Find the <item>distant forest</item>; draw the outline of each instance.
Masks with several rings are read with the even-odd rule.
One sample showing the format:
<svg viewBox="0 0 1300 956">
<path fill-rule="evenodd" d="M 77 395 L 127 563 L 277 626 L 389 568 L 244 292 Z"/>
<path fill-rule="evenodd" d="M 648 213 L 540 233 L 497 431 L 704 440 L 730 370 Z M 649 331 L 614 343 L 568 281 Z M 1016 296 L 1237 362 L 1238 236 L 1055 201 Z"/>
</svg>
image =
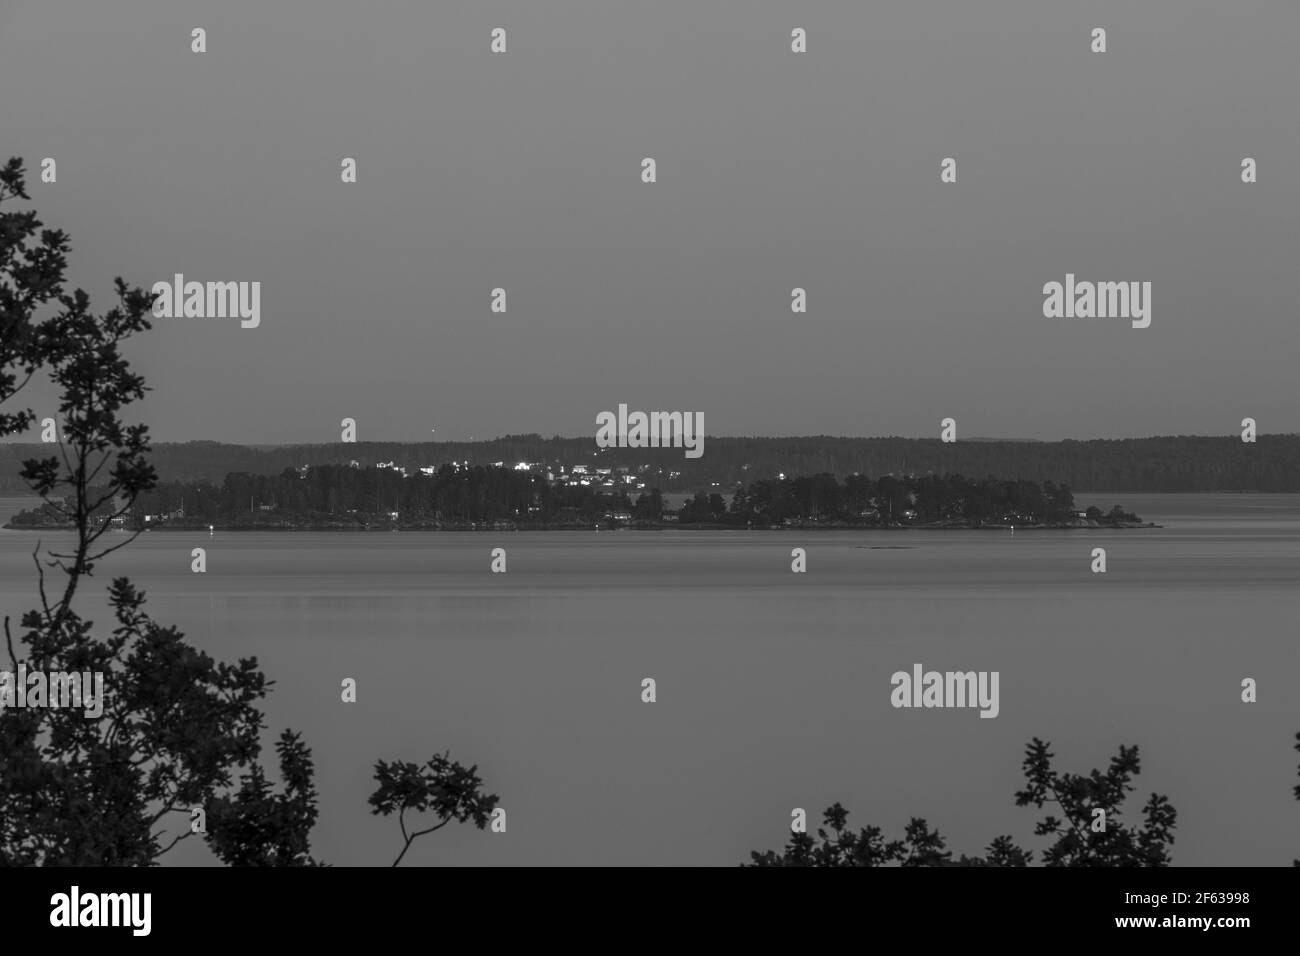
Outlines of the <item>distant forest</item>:
<svg viewBox="0 0 1300 956">
<path fill-rule="evenodd" d="M 1236 491 L 1300 492 L 1300 435 L 1260 435 L 1256 443 L 1243 443 L 1239 437 L 1160 437 L 1136 439 L 1041 442 L 967 440 L 946 444 L 937 439 L 808 437 L 786 438 L 706 438 L 703 458 L 686 459 L 681 449 L 596 449 L 594 437 L 566 438 L 523 435 L 478 442 L 372 443 L 251 447 L 202 441 L 154 444 L 150 457 L 162 482 L 208 482 L 218 485 L 231 473 L 275 475 L 287 468 L 346 464 L 355 459 L 363 468 L 390 461 L 411 471 L 423 466 L 460 462 L 478 465 L 524 461 L 557 467 L 581 464 L 628 468 L 642 475 L 647 486 L 675 493 L 717 489 L 730 493 L 738 486 L 780 475 L 832 474 L 841 480 L 851 475 L 959 474 L 1050 481 L 1078 492 L 1191 492 Z M 19 475 L 22 460 L 50 456 L 52 445 L 0 443 L 0 494 L 27 494 Z"/>
</svg>

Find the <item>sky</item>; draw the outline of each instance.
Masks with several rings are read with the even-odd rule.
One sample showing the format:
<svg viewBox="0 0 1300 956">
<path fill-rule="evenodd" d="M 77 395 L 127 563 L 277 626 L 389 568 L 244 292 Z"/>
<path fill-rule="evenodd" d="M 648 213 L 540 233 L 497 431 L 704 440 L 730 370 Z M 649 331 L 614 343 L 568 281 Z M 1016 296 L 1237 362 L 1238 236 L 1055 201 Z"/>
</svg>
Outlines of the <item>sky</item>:
<svg viewBox="0 0 1300 956">
<path fill-rule="evenodd" d="M 1263 433 L 1298 432 L 1297 233 L 1300 222 L 1300 6 L 1290 0 L 1091 2 L 1044 0 L 525 2 L 0 0 L 0 154 L 25 158 L 33 207 L 73 238 L 69 278 L 107 308 L 115 274 L 146 288 L 179 272 L 194 281 L 260 281 L 261 326 L 248 330 L 232 319 L 161 319 L 128 353 L 154 390 L 138 410 L 156 441 L 335 442 L 349 416 L 361 441 L 460 440 L 523 433 L 594 435 L 597 413 L 617 409 L 700 411 L 708 435 L 937 435 L 946 416 L 962 435 L 1047 439 L 1237 433 L 1248 415 Z M 1088 281 L 1150 281 L 1152 323 L 1043 317 L 1043 285 L 1070 274 Z M 37 386 L 23 396 L 40 416 L 54 409 L 53 394 Z M 1241 158 L 1257 159 L 1258 183 L 1241 183 Z M 57 160 L 57 183 L 39 182 L 41 158 Z M 791 313 L 792 288 L 807 289 L 808 313 Z M 357 159 L 357 182 L 341 182 L 342 158 Z M 1107 52 L 1091 52 L 1093 27 L 1107 29 Z M 807 30 L 807 53 L 790 51 L 793 28 Z M 191 52 L 192 28 L 207 30 L 207 52 Z M 657 160 L 657 182 L 641 182 L 642 158 Z M 956 183 L 940 182 L 943 158 L 956 159 Z M 506 29 L 507 52 L 490 52 L 495 27 Z M 495 287 L 507 291 L 506 313 L 489 309 Z"/>
</svg>

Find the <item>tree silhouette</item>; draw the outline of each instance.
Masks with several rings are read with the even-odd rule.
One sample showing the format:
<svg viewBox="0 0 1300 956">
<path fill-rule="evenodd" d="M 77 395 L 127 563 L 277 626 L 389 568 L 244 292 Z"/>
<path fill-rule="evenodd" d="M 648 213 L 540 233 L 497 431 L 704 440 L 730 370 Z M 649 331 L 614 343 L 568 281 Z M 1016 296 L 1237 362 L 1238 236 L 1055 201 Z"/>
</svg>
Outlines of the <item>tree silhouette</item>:
<svg viewBox="0 0 1300 956">
<path fill-rule="evenodd" d="M 233 866 L 291 867 L 322 865 L 310 855 L 310 833 L 318 817 L 317 801 L 311 752 L 297 733 L 285 730 L 276 744 L 284 790 L 278 794 L 273 791 L 260 765 L 255 765 L 242 779 L 239 791 L 232 796 L 223 795 L 213 800 L 208 809 L 208 845 L 223 862 Z"/>
<path fill-rule="evenodd" d="M 233 865 L 282 866 L 319 865 L 310 854 L 309 833 L 318 815 L 311 754 L 297 733 L 286 730 L 277 744 L 283 792 L 274 792 L 260 765 L 261 701 L 272 687 L 252 657 L 222 664 L 187 643 L 177 628 L 159 626 L 144 610 L 145 595 L 124 578 L 114 579 L 108 591 L 115 627 L 102 637 L 72 607 L 79 585 L 103 558 L 129 543 L 135 535 L 108 547 L 99 543 L 114 517 L 125 515 L 156 483 L 146 426 L 127 424 L 121 415 L 148 390 L 122 354 L 123 342 L 150 328 L 150 296 L 115 279 L 116 306 L 95 315 L 85 291 L 64 292 L 67 235 L 42 228 L 34 213 L 0 210 L 0 404 L 12 398 L 41 370 L 58 386 L 62 436 L 56 456 L 24 462 L 22 478 L 75 531 L 72 549 L 34 554 L 39 606 L 23 614 L 16 643 L 9 616 L 3 620 L 10 679 L 22 660 L 32 671 L 102 675 L 97 701 L 75 700 L 82 708 L 0 706 L 0 865 L 153 865 L 176 844 L 200 831 L 186 826 L 169 839 L 168 818 L 203 808 L 211 824 L 204 837 L 219 859 Z M 449 763 L 411 806 L 474 821 L 497 799 L 482 797 L 475 772 Z M 12 158 L 0 171 L 0 202 L 27 198 L 22 162 Z M 0 435 L 27 428 L 35 417 L 27 408 L 0 414 Z M 62 585 L 47 589 L 46 570 L 63 575 Z M 383 779 L 373 801 L 388 799 Z M 55 314 L 38 320 L 37 311 L 51 305 Z"/>
<path fill-rule="evenodd" d="M 912 818 L 905 827 L 903 839 L 885 842 L 882 829 L 871 825 L 855 832 L 847 828 L 848 811 L 838 802 L 825 811 L 816 839 L 806 833 L 795 833 L 781 854 L 775 851 L 751 852 L 751 863 L 741 866 L 872 867 L 896 864 L 902 867 L 977 866 L 1027 866 L 1032 856 L 1013 844 L 1008 836 L 999 837 L 989 845 L 987 856 L 974 858 L 963 856 L 954 861 L 942 835 L 921 818 Z"/>
<path fill-rule="evenodd" d="M 369 799 L 374 814 L 386 816 L 396 812 L 404 843 L 392 866 L 397 867 L 416 838 L 440 829 L 452 821 L 463 822 L 471 821 L 480 829 L 484 829 L 498 801 L 497 795 L 484 795 L 476 766 L 467 768 L 444 755 L 435 755 L 422 766 L 407 762 L 377 761 L 374 776 L 380 785 Z M 440 822 L 422 829 L 409 831 L 404 817 L 407 811 L 418 813 L 432 813 Z"/>
<path fill-rule="evenodd" d="M 42 368 L 59 388 L 63 433 L 58 456 L 24 462 L 23 476 L 41 497 L 74 524 L 76 545 L 68 551 L 32 554 L 37 570 L 39 607 L 22 615 L 18 640 L 33 671 L 103 674 L 99 714 L 54 707 L 5 708 L 0 715 L 0 863 L 149 865 L 191 832 L 186 831 L 164 844 L 167 815 L 204 803 L 229 782 L 233 769 L 257 757 L 261 716 L 254 705 L 269 688 L 254 659 L 220 665 L 147 617 L 144 594 L 120 578 L 108 590 L 116 627 L 102 639 L 72 607 L 78 585 L 103 557 L 122 546 L 96 547 L 107 526 L 94 516 L 110 501 L 130 502 L 154 484 L 145 426 L 125 424 L 120 413 L 144 394 L 145 386 L 121 355 L 121 343 L 148 327 L 149 296 L 116 279 L 117 306 L 96 316 L 84 291 L 64 292 L 65 235 L 45 230 L 36 243 L 34 214 L 5 212 L 0 221 L 0 259 L 5 310 L 0 354 L 9 362 L 1 376 L 7 398 Z M 21 161 L 10 160 L 1 177 L 4 199 L 26 197 Z M 20 668 L 9 616 L 4 626 L 11 675 Z M 25 409 L 5 417 L 10 429 L 33 418 Z M 46 568 L 64 575 L 52 594 L 46 585 Z M 56 306 L 53 316 L 36 322 L 35 309 L 43 304 Z"/>
<path fill-rule="evenodd" d="M 1036 836 L 1054 835 L 1058 839 L 1043 855 L 1047 866 L 1166 866 L 1170 861 L 1167 848 L 1172 842 L 1177 813 L 1166 797 L 1153 793 L 1143 808 L 1144 823 L 1139 830 L 1118 823 L 1124 800 L 1134 788 L 1130 780 L 1140 772 L 1138 748 L 1121 746 L 1105 774 L 1095 769 L 1087 776 L 1053 772 L 1051 765 L 1052 755 L 1046 743 L 1035 737 L 1028 747 L 1023 766 L 1029 786 L 1015 795 L 1018 806 L 1055 804 L 1064 815 L 1064 820 L 1050 814 L 1035 826 Z M 1104 826 L 1096 826 L 1095 810 L 1104 810 Z"/>
<path fill-rule="evenodd" d="M 1057 841 L 1043 853 L 1044 866 L 1166 866 L 1170 862 L 1166 847 L 1173 842 L 1176 812 L 1165 797 L 1153 794 L 1143 809 L 1145 821 L 1140 829 L 1127 828 L 1117 822 L 1133 776 L 1139 773 L 1138 747 L 1122 747 L 1104 774 L 1096 770 L 1086 777 L 1053 771 L 1049 745 L 1035 737 L 1028 746 L 1023 764 L 1028 786 L 1015 794 L 1017 806 L 1056 804 L 1064 815 L 1063 820 L 1049 814 L 1034 829 L 1038 836 L 1054 835 Z M 847 828 L 848 812 L 838 802 L 826 810 L 815 839 L 807 833 L 794 833 L 783 851 L 751 851 L 751 866 L 869 867 L 895 864 L 904 867 L 972 866 L 1023 867 L 1032 863 L 1032 853 L 1017 846 L 1009 836 L 998 836 L 986 847 L 985 856 L 953 858 L 943 837 L 923 819 L 913 817 L 905 827 L 903 840 L 885 841 L 882 829 L 870 825 L 855 833 Z M 1105 809 L 1105 825 L 1095 829 L 1094 809 Z"/>
<path fill-rule="evenodd" d="M 68 248 L 67 236 L 59 230 L 44 230 L 34 211 L 14 212 L 0 212 L 0 406 L 14 397 L 29 382 L 41 362 L 36 342 L 42 325 L 34 320 L 36 310 L 61 295 Z M 21 160 L 12 157 L 0 171 L 0 203 L 13 198 L 28 199 Z M 0 435 L 25 430 L 32 421 L 30 409 L 21 410 L 0 413 Z"/>
</svg>

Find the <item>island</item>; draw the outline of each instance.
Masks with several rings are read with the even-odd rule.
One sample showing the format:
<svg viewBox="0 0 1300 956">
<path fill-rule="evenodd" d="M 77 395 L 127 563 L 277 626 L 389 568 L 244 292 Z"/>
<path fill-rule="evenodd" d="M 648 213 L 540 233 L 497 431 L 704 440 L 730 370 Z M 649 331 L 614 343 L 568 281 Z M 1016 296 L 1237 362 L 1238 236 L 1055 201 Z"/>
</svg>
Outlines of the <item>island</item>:
<svg viewBox="0 0 1300 956">
<path fill-rule="evenodd" d="M 781 475 L 737 485 L 727 499 L 720 491 L 697 491 L 674 508 L 658 488 L 644 489 L 630 470 L 575 468 L 559 474 L 516 466 L 450 463 L 409 473 L 390 462 L 363 469 L 358 465 L 299 466 L 272 476 L 230 473 L 219 486 L 206 481 L 161 483 L 132 502 L 105 502 L 92 519 L 126 531 L 261 531 L 426 531 L 631 529 L 650 530 L 890 529 L 969 530 L 1113 529 L 1158 527 L 1117 505 L 1107 512 L 1095 507 L 1079 510 L 1068 486 L 1022 479 L 969 479 L 959 475 L 850 475 L 842 480 L 828 473 L 796 477 Z M 13 530 L 54 530 L 72 527 L 67 504 L 52 502 L 15 515 L 4 527 Z"/>
</svg>

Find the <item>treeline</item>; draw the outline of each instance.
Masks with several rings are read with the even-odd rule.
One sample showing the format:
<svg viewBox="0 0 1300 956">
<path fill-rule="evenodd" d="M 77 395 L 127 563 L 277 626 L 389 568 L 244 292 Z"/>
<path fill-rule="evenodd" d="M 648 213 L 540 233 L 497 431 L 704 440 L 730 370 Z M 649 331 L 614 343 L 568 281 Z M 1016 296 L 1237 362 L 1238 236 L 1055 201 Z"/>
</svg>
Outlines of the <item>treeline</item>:
<svg viewBox="0 0 1300 956">
<path fill-rule="evenodd" d="M 990 478 L 971 480 L 959 475 L 870 478 L 854 474 L 841 483 L 831 473 L 783 480 L 760 480 L 736 491 L 728 505 L 721 494 L 698 493 L 681 508 L 679 522 L 769 526 L 795 522 L 805 523 L 894 525 L 954 523 L 977 528 L 989 524 L 1071 524 L 1086 521 L 1104 524 L 1137 523 L 1138 517 L 1117 505 L 1109 514 L 1093 507 L 1080 519 L 1070 488 L 1053 483 Z"/>
<path fill-rule="evenodd" d="M 715 485 L 727 489 L 762 478 L 829 473 L 843 480 L 854 473 L 870 475 L 943 474 L 1030 476 L 1082 491 L 1171 492 L 1253 491 L 1300 492 L 1300 435 L 1261 435 L 1255 443 L 1243 443 L 1239 437 L 1162 437 L 1135 439 L 1040 442 L 967 440 L 946 444 L 936 439 L 804 437 L 774 438 L 706 438 L 703 458 L 687 460 L 680 449 L 597 449 L 593 437 L 567 438 L 520 435 L 479 442 L 369 443 L 254 447 L 206 442 L 153 445 L 151 460 L 163 481 L 221 483 L 228 472 L 269 475 L 300 466 L 344 465 L 356 459 L 364 468 L 387 460 L 413 471 L 422 466 L 464 461 L 474 465 L 526 461 L 555 467 L 581 464 L 640 469 L 645 482 L 669 492 L 690 492 Z M 0 444 L 0 494 L 24 494 L 28 491 L 18 476 L 22 460 L 51 454 L 48 444 Z"/>
<path fill-rule="evenodd" d="M 613 494 L 583 486 L 554 486 L 536 474 L 495 467 L 441 468 L 431 475 L 417 474 L 405 477 L 391 469 L 326 465 L 299 472 L 289 468 L 274 476 L 237 473 L 227 475 L 219 485 L 207 482 L 162 482 L 138 496 L 127 519 L 128 526 L 202 527 L 211 524 L 225 528 L 280 527 L 344 528 L 389 525 L 413 528 L 457 527 L 501 523 L 591 526 L 611 514 L 657 518 L 664 510 L 660 494 L 648 495 L 639 510 L 626 494 Z M 42 513 L 27 512 L 12 519 L 15 527 L 58 523 L 57 509 L 47 506 Z M 654 513 L 646 509 L 649 501 L 656 502 Z M 106 504 L 100 511 L 107 515 L 112 507 Z"/>
<path fill-rule="evenodd" d="M 147 526 L 249 528 L 337 528 L 386 526 L 430 529 L 506 525 L 514 527 L 587 527 L 604 524 L 657 525 L 667 522 L 745 527 L 777 527 L 792 523 L 840 526 L 944 524 L 978 527 L 989 524 L 1037 525 L 1115 524 L 1140 520 L 1117 506 L 1108 515 L 1093 507 L 1084 519 L 1077 513 L 1069 487 L 1023 480 L 967 479 L 959 475 L 868 478 L 857 474 L 841 482 L 831 474 L 753 482 L 736 490 L 729 500 L 721 494 L 699 492 L 678 511 L 666 508 L 662 491 L 655 489 L 635 495 L 591 486 L 551 484 L 539 475 L 502 467 L 439 468 L 434 474 L 403 476 L 391 469 L 324 466 L 299 472 L 288 468 L 275 477 L 231 473 L 221 484 L 166 482 L 140 494 L 123 522 L 132 529 Z M 57 526 L 61 521 L 57 505 L 16 516 L 14 527 Z M 100 509 L 101 518 L 114 512 L 111 503 Z"/>
</svg>

